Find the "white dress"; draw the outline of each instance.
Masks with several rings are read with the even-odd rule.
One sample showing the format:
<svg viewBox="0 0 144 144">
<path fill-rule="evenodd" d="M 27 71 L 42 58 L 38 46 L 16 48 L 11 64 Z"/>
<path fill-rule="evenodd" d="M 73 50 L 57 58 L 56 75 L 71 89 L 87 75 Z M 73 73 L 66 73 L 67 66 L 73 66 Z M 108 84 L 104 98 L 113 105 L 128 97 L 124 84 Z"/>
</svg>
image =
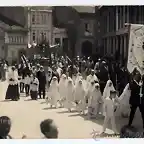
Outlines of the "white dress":
<svg viewBox="0 0 144 144">
<path fill-rule="evenodd" d="M 115 89 L 111 80 L 108 80 L 104 89 L 103 96 L 104 99 L 110 96 L 110 91 L 115 91 Z M 111 86 L 108 85 L 111 83 Z"/>
<path fill-rule="evenodd" d="M 57 103 L 60 97 L 59 94 L 58 81 L 56 81 L 52 80 L 50 86 L 47 96 L 48 96 L 49 102 L 51 105 L 57 106 Z"/>
<path fill-rule="evenodd" d="M 85 101 L 86 91 L 85 92 L 84 88 L 83 84 L 77 83 L 76 88 L 75 86 L 75 91 L 74 98 L 76 102 L 77 100 L 77 104 L 78 103 L 76 107 L 78 111 L 84 111 L 86 108 L 86 99 Z"/>
<path fill-rule="evenodd" d="M 131 93 L 131 91 L 129 87 L 129 84 L 127 84 L 123 91 L 123 92 L 119 98 L 120 106 L 120 112 L 121 116 L 126 117 L 128 117 L 130 112 L 130 108 L 129 101 Z"/>
<path fill-rule="evenodd" d="M 96 115 L 100 112 L 100 108 L 102 100 L 102 95 L 99 88 L 97 89 L 95 86 L 92 90 L 90 98 L 90 107 L 93 108 L 93 114 Z M 99 84 L 95 84 L 96 87 L 96 85 L 99 86 Z"/>
<path fill-rule="evenodd" d="M 70 77 L 67 83 L 66 92 L 66 100 L 64 102 L 64 107 L 68 109 L 71 109 L 73 107 L 74 97 L 74 89 L 75 91 L 74 86 L 72 79 Z"/>
<path fill-rule="evenodd" d="M 66 91 L 67 87 L 66 89 L 67 82 L 66 75 L 64 73 L 61 77 L 59 84 L 59 89 L 60 99 L 58 100 L 61 100 L 66 97 Z"/>
</svg>

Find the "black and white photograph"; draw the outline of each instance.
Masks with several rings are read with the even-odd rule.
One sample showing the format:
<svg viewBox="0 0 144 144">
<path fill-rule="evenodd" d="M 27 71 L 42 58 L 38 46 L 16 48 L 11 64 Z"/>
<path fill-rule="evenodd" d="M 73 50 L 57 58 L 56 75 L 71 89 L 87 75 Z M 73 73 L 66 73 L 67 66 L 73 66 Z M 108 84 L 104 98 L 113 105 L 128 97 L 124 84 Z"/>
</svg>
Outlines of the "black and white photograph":
<svg viewBox="0 0 144 144">
<path fill-rule="evenodd" d="M 115 5 L 69 6 L 46 6 L 6 6 L 0 7 L 0 139 L 86 139 L 109 138 L 113 139 L 120 138 L 144 138 L 144 5 L 123 5 L 119 6 Z"/>
</svg>

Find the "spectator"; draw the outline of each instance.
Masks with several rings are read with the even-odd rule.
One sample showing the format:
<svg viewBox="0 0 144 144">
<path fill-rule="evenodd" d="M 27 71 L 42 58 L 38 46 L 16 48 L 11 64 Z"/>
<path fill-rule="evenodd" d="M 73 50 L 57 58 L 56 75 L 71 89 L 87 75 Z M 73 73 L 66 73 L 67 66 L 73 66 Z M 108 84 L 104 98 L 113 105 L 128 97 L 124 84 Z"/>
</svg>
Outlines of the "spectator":
<svg viewBox="0 0 144 144">
<path fill-rule="evenodd" d="M 140 132 L 138 132 L 138 129 L 132 126 L 123 126 L 121 129 L 120 134 L 120 138 L 142 138 L 143 136 L 144 135 Z"/>
<path fill-rule="evenodd" d="M 12 138 L 9 134 L 11 127 L 11 121 L 9 117 L 5 116 L 1 116 L 0 119 L 0 139 L 12 139 Z"/>
<path fill-rule="evenodd" d="M 58 130 L 53 120 L 51 119 L 47 119 L 43 121 L 42 121 L 40 125 L 40 127 L 42 134 L 46 137 L 44 138 L 50 139 L 54 139 L 58 138 Z"/>
</svg>

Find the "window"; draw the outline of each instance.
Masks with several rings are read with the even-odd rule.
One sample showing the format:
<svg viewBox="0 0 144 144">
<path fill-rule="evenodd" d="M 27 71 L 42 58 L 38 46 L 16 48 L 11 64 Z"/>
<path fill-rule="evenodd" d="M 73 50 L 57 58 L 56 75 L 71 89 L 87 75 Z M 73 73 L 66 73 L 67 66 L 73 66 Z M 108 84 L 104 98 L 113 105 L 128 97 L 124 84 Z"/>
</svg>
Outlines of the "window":
<svg viewBox="0 0 144 144">
<path fill-rule="evenodd" d="M 36 39 L 36 35 L 35 31 L 33 31 L 32 36 L 32 40 L 35 41 Z"/>
<path fill-rule="evenodd" d="M 85 23 L 85 31 L 88 31 L 88 23 Z"/>
<path fill-rule="evenodd" d="M 55 44 L 60 44 L 60 38 L 55 38 Z"/>
<path fill-rule="evenodd" d="M 36 16 L 37 20 L 36 18 L 36 24 L 40 24 L 40 14 L 38 12 Z"/>
<path fill-rule="evenodd" d="M 46 24 L 46 14 L 44 12 L 43 17 L 43 24 Z"/>
<path fill-rule="evenodd" d="M 32 24 L 35 24 L 35 14 L 33 14 L 32 17 Z"/>
</svg>

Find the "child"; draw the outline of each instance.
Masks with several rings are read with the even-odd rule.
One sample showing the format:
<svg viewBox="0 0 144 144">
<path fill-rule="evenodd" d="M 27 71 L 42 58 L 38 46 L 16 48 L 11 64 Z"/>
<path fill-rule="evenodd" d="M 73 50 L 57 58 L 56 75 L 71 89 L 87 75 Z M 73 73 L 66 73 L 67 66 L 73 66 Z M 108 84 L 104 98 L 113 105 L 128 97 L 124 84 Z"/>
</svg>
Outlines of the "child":
<svg viewBox="0 0 144 144">
<path fill-rule="evenodd" d="M 20 80 L 20 93 L 23 93 L 24 91 L 24 76 L 22 74 L 19 78 Z"/>
<path fill-rule="evenodd" d="M 31 99 L 33 100 L 37 100 L 38 90 L 39 86 L 39 82 L 35 75 L 35 73 L 32 77 L 32 79 L 30 85 L 30 89 Z"/>
<path fill-rule="evenodd" d="M 116 103 L 117 105 L 116 98 L 116 91 L 110 91 L 110 96 L 105 99 L 104 102 L 104 107 L 105 117 L 103 127 L 103 132 L 101 133 L 105 133 L 109 120 L 110 121 L 112 125 L 112 129 L 116 135 L 117 133 L 115 121 L 115 114 L 114 114 L 116 110 L 117 106 Z"/>
<path fill-rule="evenodd" d="M 31 78 L 29 74 L 27 74 L 25 78 L 25 88 L 26 96 L 30 96 L 29 95 L 30 86 Z"/>
</svg>

